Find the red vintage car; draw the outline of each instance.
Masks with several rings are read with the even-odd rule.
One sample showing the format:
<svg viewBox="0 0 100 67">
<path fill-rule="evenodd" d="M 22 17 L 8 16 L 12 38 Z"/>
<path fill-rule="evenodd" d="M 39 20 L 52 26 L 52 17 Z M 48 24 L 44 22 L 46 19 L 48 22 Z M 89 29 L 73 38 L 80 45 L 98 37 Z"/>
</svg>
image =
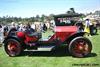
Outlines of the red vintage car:
<svg viewBox="0 0 100 67">
<path fill-rule="evenodd" d="M 73 25 L 75 24 L 75 21 L 74 20 L 77 17 L 81 16 L 81 14 L 72 14 L 74 15 L 66 14 L 59 14 L 61 15 L 56 15 L 54 16 L 55 24 L 57 26 L 55 26 L 53 34 L 46 39 L 42 39 L 44 38 L 42 36 L 43 32 L 40 33 L 36 32 L 28 33 L 24 31 L 16 31 L 18 30 L 8 32 L 8 35 L 5 37 L 4 42 L 4 48 L 7 54 L 12 57 L 15 56 L 17 56 L 21 54 L 25 49 L 29 50 L 33 49 L 31 50 L 35 49 L 37 50 L 38 48 L 42 46 L 47 47 L 52 47 L 53 45 L 53 49 L 54 48 L 58 46 L 60 46 L 64 44 L 65 44 L 66 47 L 67 45 L 67 49 L 69 50 L 67 50 L 69 53 L 70 54 L 73 56 L 78 57 L 84 57 L 91 53 L 92 47 L 92 45 L 89 39 L 85 37 L 84 38 L 85 32 L 79 32 L 77 26 Z M 74 16 L 74 19 L 73 18 Z"/>
</svg>

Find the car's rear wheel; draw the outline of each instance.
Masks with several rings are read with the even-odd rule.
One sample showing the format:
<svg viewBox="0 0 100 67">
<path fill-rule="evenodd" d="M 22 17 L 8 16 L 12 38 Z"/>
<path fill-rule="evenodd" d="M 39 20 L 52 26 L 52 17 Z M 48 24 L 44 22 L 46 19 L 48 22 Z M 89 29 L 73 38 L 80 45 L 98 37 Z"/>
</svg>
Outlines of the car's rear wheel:
<svg viewBox="0 0 100 67">
<path fill-rule="evenodd" d="M 8 39 L 5 44 L 4 47 L 7 54 L 12 57 L 20 55 L 22 51 L 22 48 L 20 42 L 14 39 Z"/>
<path fill-rule="evenodd" d="M 92 35 L 96 35 L 97 34 L 97 30 L 98 29 L 94 28 L 91 33 Z"/>
<path fill-rule="evenodd" d="M 70 42 L 69 47 L 70 48 L 68 48 L 71 55 L 75 57 L 84 57 L 91 53 L 92 48 L 92 44 L 91 44 L 90 40 L 85 37 L 77 37 L 75 38 Z"/>
</svg>

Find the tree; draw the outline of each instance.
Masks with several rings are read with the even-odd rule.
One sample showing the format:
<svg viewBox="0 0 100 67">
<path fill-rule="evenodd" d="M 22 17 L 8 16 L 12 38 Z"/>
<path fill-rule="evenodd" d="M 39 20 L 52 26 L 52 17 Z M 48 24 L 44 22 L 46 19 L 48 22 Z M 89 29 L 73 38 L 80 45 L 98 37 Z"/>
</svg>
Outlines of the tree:
<svg viewBox="0 0 100 67">
<path fill-rule="evenodd" d="M 49 17 L 50 20 L 53 20 L 54 18 L 54 16 L 53 18 L 54 14 L 50 14 Z"/>
<path fill-rule="evenodd" d="M 69 11 L 65 12 L 68 14 L 75 14 L 76 13 L 74 9 L 75 8 L 70 8 Z"/>
<path fill-rule="evenodd" d="M 74 8 L 70 8 L 70 10 L 72 13 L 76 13 L 75 12 Z"/>
<path fill-rule="evenodd" d="M 36 14 L 35 21 L 40 21 L 40 17 L 41 16 L 37 15 Z"/>
<path fill-rule="evenodd" d="M 43 15 L 42 13 L 41 20 L 43 23 L 46 17 L 44 14 Z"/>
<path fill-rule="evenodd" d="M 71 11 L 67 11 L 67 14 L 71 14 Z"/>
</svg>

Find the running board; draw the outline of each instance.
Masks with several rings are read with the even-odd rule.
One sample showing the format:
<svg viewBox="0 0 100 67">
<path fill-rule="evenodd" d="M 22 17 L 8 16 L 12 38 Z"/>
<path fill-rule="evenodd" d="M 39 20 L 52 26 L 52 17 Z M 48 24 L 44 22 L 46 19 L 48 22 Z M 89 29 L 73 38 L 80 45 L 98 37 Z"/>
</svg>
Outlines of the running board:
<svg viewBox="0 0 100 67">
<path fill-rule="evenodd" d="M 56 47 L 54 46 L 40 46 L 40 48 L 39 46 L 37 50 L 24 50 L 27 51 L 51 51 L 53 47 Z"/>
</svg>

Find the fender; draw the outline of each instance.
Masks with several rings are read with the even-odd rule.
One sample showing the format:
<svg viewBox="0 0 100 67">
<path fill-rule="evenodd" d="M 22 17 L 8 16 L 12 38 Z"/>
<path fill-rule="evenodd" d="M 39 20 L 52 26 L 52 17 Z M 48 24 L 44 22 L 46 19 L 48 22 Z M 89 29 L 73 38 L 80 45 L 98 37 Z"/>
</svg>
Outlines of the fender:
<svg viewBox="0 0 100 67">
<path fill-rule="evenodd" d="M 5 46 L 6 41 L 9 39 L 14 39 L 18 41 L 18 43 L 19 41 L 24 50 L 26 48 L 26 44 L 24 43 L 24 39 L 19 38 L 16 36 L 7 36 L 4 40 L 3 42 Z"/>
<path fill-rule="evenodd" d="M 66 42 L 64 43 L 68 42 L 66 43 L 69 44 L 71 40 L 75 38 L 76 37 L 83 36 L 88 32 L 77 32 L 71 35 L 65 40 Z"/>
<path fill-rule="evenodd" d="M 20 38 L 19 38 L 16 36 L 8 36 L 4 39 L 3 43 L 7 42 L 5 41 L 9 39 L 14 39 L 18 41 L 22 44 L 24 43 L 24 40 Z"/>
</svg>

